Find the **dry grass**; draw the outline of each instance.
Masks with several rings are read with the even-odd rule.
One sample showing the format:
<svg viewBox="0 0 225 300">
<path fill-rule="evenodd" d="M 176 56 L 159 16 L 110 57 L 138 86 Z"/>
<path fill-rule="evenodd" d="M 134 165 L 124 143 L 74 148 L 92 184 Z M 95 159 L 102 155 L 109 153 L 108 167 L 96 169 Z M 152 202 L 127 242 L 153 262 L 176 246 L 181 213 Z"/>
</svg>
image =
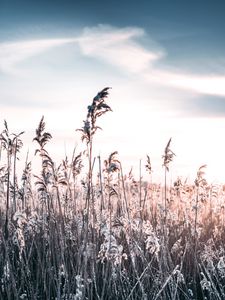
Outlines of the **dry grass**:
<svg viewBox="0 0 225 300">
<path fill-rule="evenodd" d="M 44 117 L 37 128 L 35 140 L 38 146 L 36 153 L 40 158 L 42 169 L 41 175 L 35 176 L 35 186 L 32 185 L 31 163 L 26 161 L 22 179 L 18 180 L 16 174 L 16 161 L 22 144 L 21 135 L 10 135 L 6 122 L 1 138 L 1 158 L 0 179 L 0 299 L 60 299 L 64 300 L 93 299 L 153 299 L 225 299 L 225 249 L 224 245 L 225 231 L 225 187 L 209 185 L 204 178 L 204 165 L 198 170 L 196 180 L 191 186 L 178 179 L 173 186 L 167 186 L 166 175 L 174 154 L 170 149 L 171 139 L 166 147 L 162 162 L 165 167 L 165 182 L 161 185 L 143 181 L 141 166 L 138 182 L 131 172 L 127 175 L 123 174 L 122 165 L 116 152 L 111 153 L 107 159 L 95 158 L 92 153 L 94 136 L 98 128 L 97 123 L 99 117 L 112 109 L 105 102 L 108 95 L 108 87 L 96 95 L 88 109 L 87 117 L 81 130 L 82 140 L 86 143 L 87 153 L 74 153 L 71 162 L 66 158 L 60 166 L 56 166 L 53 159 L 44 147 L 51 140 L 51 134 L 45 131 Z M 88 169 L 86 180 L 81 180 L 84 176 L 83 163 L 88 160 Z M 146 172 L 151 173 L 151 163 L 149 155 L 146 164 Z M 98 171 L 97 178 L 93 178 L 93 167 Z"/>
</svg>

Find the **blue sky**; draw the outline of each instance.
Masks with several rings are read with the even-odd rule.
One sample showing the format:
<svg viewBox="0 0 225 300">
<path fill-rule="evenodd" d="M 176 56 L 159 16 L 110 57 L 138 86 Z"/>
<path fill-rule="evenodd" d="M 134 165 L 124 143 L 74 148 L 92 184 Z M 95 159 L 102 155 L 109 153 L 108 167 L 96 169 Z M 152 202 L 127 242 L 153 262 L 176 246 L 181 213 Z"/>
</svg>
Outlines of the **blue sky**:
<svg viewBox="0 0 225 300">
<path fill-rule="evenodd" d="M 0 1 L 0 120 L 7 119 L 13 131 L 26 130 L 25 142 L 29 145 L 41 116 L 45 115 L 48 128 L 54 136 L 54 142 L 50 148 L 58 159 L 64 156 L 65 148 L 70 155 L 73 145 L 80 140 L 74 129 L 81 127 L 86 114 L 86 108 L 92 98 L 102 87 L 112 86 L 109 99 L 113 112 L 101 120 L 100 125 L 105 129 L 96 136 L 96 153 L 105 156 L 117 149 L 127 169 L 131 166 L 137 167 L 139 159 L 145 159 L 146 153 L 152 157 L 155 178 L 161 178 L 161 156 L 168 139 L 172 137 L 172 148 L 177 155 L 171 173 L 174 178 L 178 175 L 194 177 L 198 167 L 203 164 L 208 164 L 208 173 L 211 180 L 218 179 L 225 181 L 225 175 L 223 171 L 225 145 L 222 139 L 225 127 L 225 38 L 224 34 L 225 22 L 224 14 L 225 8 L 225 1 L 62 1 Z"/>
</svg>

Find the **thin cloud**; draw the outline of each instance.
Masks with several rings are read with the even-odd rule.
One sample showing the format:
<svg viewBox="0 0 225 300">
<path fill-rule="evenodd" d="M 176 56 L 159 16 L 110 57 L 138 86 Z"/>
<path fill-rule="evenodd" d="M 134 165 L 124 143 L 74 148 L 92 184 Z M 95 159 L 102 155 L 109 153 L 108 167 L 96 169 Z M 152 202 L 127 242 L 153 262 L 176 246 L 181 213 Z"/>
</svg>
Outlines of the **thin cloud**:
<svg viewBox="0 0 225 300">
<path fill-rule="evenodd" d="M 182 89 L 200 94 L 225 96 L 225 75 L 210 74 L 200 75 L 193 73 L 183 73 L 182 70 L 169 70 L 157 65 L 162 59 L 166 60 L 166 52 L 156 42 L 152 40 L 145 33 L 143 29 L 134 27 L 124 28 L 116 28 L 104 25 L 100 25 L 96 27 L 85 28 L 80 35 L 74 38 L 66 39 L 50 39 L 0 44 L 0 72 L 11 74 L 20 74 L 20 70 L 18 64 L 33 56 L 43 53 L 49 49 L 58 46 L 66 45 L 68 43 L 72 43 L 79 45 L 81 53 L 84 57 L 91 57 L 95 58 L 122 70 L 124 72 L 135 74 L 144 82 L 155 84 L 161 86 L 172 87 L 176 89 Z M 147 45 L 143 46 L 142 39 L 147 40 Z"/>
<path fill-rule="evenodd" d="M 145 35 L 143 30 L 139 28 L 134 28 L 116 29 L 109 26 L 100 25 L 100 26 L 92 28 L 88 28 L 84 29 L 82 36 L 78 40 L 79 45 L 83 54 L 89 56 L 104 60 L 106 62 L 126 70 L 127 72 L 138 73 L 151 67 L 155 61 L 159 60 L 163 56 L 163 52 L 160 50 L 150 51 L 141 46 L 135 39 L 140 38 Z"/>
<path fill-rule="evenodd" d="M 150 74 L 146 73 L 145 78 L 150 81 L 154 81 L 158 83 L 163 83 L 166 85 L 187 90 L 188 90 L 202 94 L 210 95 L 225 96 L 225 76 L 211 75 L 202 75 L 188 74 L 184 74 L 180 72 L 169 72 L 161 70 L 155 70 L 154 77 Z"/>
<path fill-rule="evenodd" d="M 44 52 L 54 47 L 64 45 L 71 42 L 76 41 L 73 39 L 47 39 L 43 40 L 36 40 L 19 42 L 9 43 L 0 43 L 0 69 L 3 73 L 12 74 L 16 74 L 20 72 L 17 68 L 17 65 L 22 62 L 31 57 L 35 56 Z"/>
<path fill-rule="evenodd" d="M 131 28 L 119 29 L 102 25 L 97 27 L 85 29 L 79 41 L 80 46 L 83 54 L 87 56 L 95 57 L 115 66 L 119 67 L 125 71 L 135 73 L 141 78 L 148 82 L 156 83 L 161 85 L 184 89 L 202 94 L 225 96 L 225 76 L 212 75 L 208 74 L 204 75 L 192 74 L 186 74 L 181 71 L 167 70 L 157 67 L 156 63 L 161 59 L 166 57 L 166 53 L 159 46 L 154 49 L 150 49 L 142 45 L 138 40 L 146 34 L 142 29 L 136 28 Z M 150 43 L 154 45 L 153 41 Z"/>
</svg>

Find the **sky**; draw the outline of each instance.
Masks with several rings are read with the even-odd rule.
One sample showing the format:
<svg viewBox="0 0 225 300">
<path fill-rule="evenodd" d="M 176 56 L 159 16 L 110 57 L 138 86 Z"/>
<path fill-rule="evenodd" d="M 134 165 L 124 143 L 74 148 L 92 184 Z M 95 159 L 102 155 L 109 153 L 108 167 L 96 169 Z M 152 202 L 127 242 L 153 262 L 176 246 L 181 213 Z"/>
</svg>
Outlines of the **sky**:
<svg viewBox="0 0 225 300">
<path fill-rule="evenodd" d="M 15 133 L 25 130 L 22 157 L 29 147 L 30 159 L 36 163 L 33 155 L 35 146 L 32 140 L 42 115 L 46 116 L 46 128 L 54 136 L 49 146 L 49 153 L 58 161 L 67 155 L 71 156 L 75 144 L 78 150 L 82 147 L 79 133 L 75 130 L 81 127 L 86 116 L 88 106 L 98 91 L 105 87 L 112 87 L 107 101 L 113 111 L 102 117 L 98 124 L 104 129 L 95 135 L 95 154 L 106 158 L 112 151 L 117 151 L 126 171 L 133 165 L 134 174 L 138 174 L 140 160 L 142 161 L 143 173 L 147 153 L 152 159 L 153 181 L 161 180 L 163 175 L 162 156 L 168 140 L 172 137 L 171 148 L 176 155 L 170 167 L 171 180 L 175 180 L 178 175 L 193 181 L 200 166 L 207 163 L 207 175 L 210 182 L 225 182 L 225 144 L 224 140 L 225 124 L 225 38 L 224 34 L 225 22 L 224 14 L 225 8 L 225 1 L 142 0 L 138 1 L 99 1 L 84 1 L 66 0 L 62 1 L 0 0 L 0 131 L 6 118 L 10 130 Z"/>
</svg>

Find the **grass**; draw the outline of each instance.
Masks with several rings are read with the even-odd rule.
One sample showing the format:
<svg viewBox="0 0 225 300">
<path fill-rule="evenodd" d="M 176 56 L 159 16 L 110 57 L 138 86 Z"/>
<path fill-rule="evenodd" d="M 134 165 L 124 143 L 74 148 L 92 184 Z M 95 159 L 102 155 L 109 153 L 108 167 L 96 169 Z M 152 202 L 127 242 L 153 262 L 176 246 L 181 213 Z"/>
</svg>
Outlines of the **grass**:
<svg viewBox="0 0 225 300">
<path fill-rule="evenodd" d="M 225 216 L 225 190 L 223 186 L 215 186 L 208 184 L 204 178 L 205 166 L 199 167 L 194 185 L 189 185 L 179 179 L 170 187 L 167 183 L 167 176 L 174 154 L 171 149 L 171 138 L 166 146 L 162 163 L 165 169 L 165 181 L 161 184 L 144 181 L 141 173 L 146 171 L 151 179 L 151 161 L 148 155 L 144 171 L 140 162 L 140 173 L 137 181 L 132 173 L 123 174 L 122 164 L 119 160 L 117 152 L 113 152 L 104 160 L 100 157 L 93 157 L 94 137 L 99 128 L 97 124 L 100 117 L 112 110 L 106 103 L 109 87 L 99 92 L 88 108 L 87 116 L 83 126 L 80 130 L 82 141 L 86 143 L 87 152 L 83 153 L 74 153 L 70 162 L 66 157 L 58 167 L 44 146 L 51 141 L 51 134 L 45 131 L 46 124 L 43 117 L 39 123 L 34 141 L 37 145 L 36 155 L 40 155 L 41 173 L 33 178 L 31 163 L 26 159 L 22 180 L 17 179 L 17 160 L 22 143 L 22 132 L 18 134 L 10 134 L 7 123 L 1 135 L 0 202 L 0 299 L 60 299 L 65 300 L 102 299 L 169 299 L 225 299 L 225 249 L 224 244 L 225 232 L 224 228 Z M 88 161 L 88 169 L 85 180 L 80 180 L 86 175 L 83 166 Z M 93 175 L 97 169 L 97 177 L 93 179 Z"/>
</svg>

